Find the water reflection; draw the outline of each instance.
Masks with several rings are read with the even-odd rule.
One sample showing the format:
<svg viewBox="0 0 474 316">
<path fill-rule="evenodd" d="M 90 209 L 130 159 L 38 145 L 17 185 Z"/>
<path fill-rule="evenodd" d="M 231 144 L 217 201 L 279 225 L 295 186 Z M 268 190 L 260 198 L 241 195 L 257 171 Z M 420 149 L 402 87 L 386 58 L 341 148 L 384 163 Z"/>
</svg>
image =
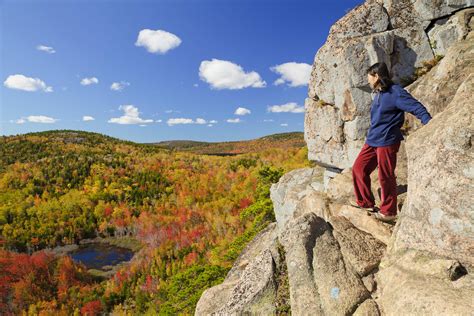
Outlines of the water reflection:
<svg viewBox="0 0 474 316">
<path fill-rule="evenodd" d="M 79 248 L 69 253 L 73 260 L 77 262 L 81 262 L 89 269 L 95 269 L 102 270 L 106 266 L 111 266 L 115 265 L 124 261 L 128 261 L 132 258 L 134 254 L 132 250 L 104 243 L 89 243 L 78 246 Z"/>
</svg>

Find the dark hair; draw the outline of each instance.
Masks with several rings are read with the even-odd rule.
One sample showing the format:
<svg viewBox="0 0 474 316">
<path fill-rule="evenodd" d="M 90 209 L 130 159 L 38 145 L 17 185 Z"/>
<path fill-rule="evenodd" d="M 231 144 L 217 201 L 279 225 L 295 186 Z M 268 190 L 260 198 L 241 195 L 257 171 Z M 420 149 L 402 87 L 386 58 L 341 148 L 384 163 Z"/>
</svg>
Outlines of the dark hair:
<svg viewBox="0 0 474 316">
<path fill-rule="evenodd" d="M 390 86 L 394 84 L 391 78 L 387 65 L 383 62 L 379 62 L 374 64 L 368 68 L 367 73 L 373 76 L 375 76 L 375 74 L 378 74 L 379 78 L 378 82 L 382 91 L 387 91 L 390 87 Z"/>
</svg>

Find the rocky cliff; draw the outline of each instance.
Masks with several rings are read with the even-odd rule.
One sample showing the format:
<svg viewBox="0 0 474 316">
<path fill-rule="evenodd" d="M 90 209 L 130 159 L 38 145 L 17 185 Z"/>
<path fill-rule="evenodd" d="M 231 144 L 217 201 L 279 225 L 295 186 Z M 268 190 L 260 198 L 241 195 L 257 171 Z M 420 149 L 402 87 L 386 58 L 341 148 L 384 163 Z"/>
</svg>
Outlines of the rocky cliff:
<svg viewBox="0 0 474 316">
<path fill-rule="evenodd" d="M 447 49 L 452 43 L 466 37 L 469 27 L 467 20 L 472 15 L 472 11 L 461 10 L 470 5 L 474 5 L 474 1 L 392 0 L 371 0 L 355 8 L 331 27 L 327 41 L 318 51 L 314 60 L 308 96 L 305 102 L 305 137 L 309 150 L 309 158 L 325 165 L 340 169 L 351 167 L 353 162 L 364 142 L 369 122 L 371 98 L 366 76 L 366 69 L 375 62 L 384 61 L 390 68 L 395 82 L 405 84 L 413 80 L 419 69 L 439 56 L 445 55 Z"/>
<path fill-rule="evenodd" d="M 204 292 L 196 308 L 195 315 L 286 314 L 308 315 L 474 315 L 474 157 L 473 145 L 474 85 L 474 10 L 472 1 L 452 0 L 368 0 L 333 24 L 326 43 L 317 51 L 305 107 L 305 139 L 308 145 L 309 158 L 319 164 L 314 168 L 297 169 L 286 174 L 270 189 L 276 220 L 254 238 L 238 258 L 223 283 Z M 433 118 L 425 127 L 409 113 L 406 117 L 406 138 L 399 150 L 397 169 L 399 218 L 394 226 L 379 222 L 364 212 L 348 205 L 348 198 L 353 196 L 351 166 L 364 142 L 369 122 L 370 96 L 365 73 L 366 68 L 377 61 L 384 61 L 391 66 L 395 80 L 405 85 L 411 82 L 406 88 L 427 107 Z M 371 177 L 377 202 L 381 200 L 375 171 Z M 324 178 L 320 177 L 322 167 L 326 168 Z"/>
</svg>

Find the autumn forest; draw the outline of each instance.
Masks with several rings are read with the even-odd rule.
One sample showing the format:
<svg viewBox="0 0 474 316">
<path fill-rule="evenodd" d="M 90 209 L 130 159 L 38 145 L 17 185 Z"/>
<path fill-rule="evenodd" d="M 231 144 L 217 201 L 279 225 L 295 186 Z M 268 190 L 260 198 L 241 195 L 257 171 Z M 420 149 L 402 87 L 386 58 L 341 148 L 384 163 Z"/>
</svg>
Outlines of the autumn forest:
<svg viewBox="0 0 474 316">
<path fill-rule="evenodd" d="M 192 315 L 197 301 L 205 289 L 222 282 L 233 263 L 247 243 L 271 222 L 275 221 L 269 187 L 288 171 L 310 165 L 302 132 L 278 134 L 247 141 L 220 143 L 179 142 L 162 144 L 141 144 L 117 139 L 101 134 L 67 129 L 0 137 L 0 315 L 99 315 L 105 313 L 117 315 L 155 314 L 170 315 Z M 59 255 L 52 250 L 58 247 L 76 244 L 91 238 L 113 240 L 117 245 L 133 244 L 135 253 L 132 259 L 107 278 L 66 255 Z"/>
</svg>

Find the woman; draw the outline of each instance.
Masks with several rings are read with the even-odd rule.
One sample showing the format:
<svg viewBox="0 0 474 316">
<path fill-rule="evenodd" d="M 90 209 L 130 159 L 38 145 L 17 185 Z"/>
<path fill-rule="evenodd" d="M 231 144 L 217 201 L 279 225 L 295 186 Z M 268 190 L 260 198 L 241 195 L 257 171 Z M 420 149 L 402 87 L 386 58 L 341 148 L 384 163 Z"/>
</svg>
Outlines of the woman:
<svg viewBox="0 0 474 316">
<path fill-rule="evenodd" d="M 431 116 L 423 105 L 415 99 L 401 86 L 392 82 L 386 64 L 382 62 L 372 65 L 367 72 L 367 78 L 372 91 L 372 102 L 370 116 L 370 127 L 364 144 L 353 165 L 352 172 L 355 197 L 351 204 L 356 207 L 373 212 L 376 218 L 384 222 L 391 222 L 396 219 L 397 211 L 397 187 L 395 171 L 398 150 L 401 142 L 404 138 L 400 130 L 404 122 L 404 112 L 408 112 L 416 116 L 425 125 L 431 120 Z M 381 188 L 381 204 L 378 209 L 375 205 L 375 200 L 371 190 L 371 182 L 370 175 L 378 165 L 378 175 Z"/>
</svg>

